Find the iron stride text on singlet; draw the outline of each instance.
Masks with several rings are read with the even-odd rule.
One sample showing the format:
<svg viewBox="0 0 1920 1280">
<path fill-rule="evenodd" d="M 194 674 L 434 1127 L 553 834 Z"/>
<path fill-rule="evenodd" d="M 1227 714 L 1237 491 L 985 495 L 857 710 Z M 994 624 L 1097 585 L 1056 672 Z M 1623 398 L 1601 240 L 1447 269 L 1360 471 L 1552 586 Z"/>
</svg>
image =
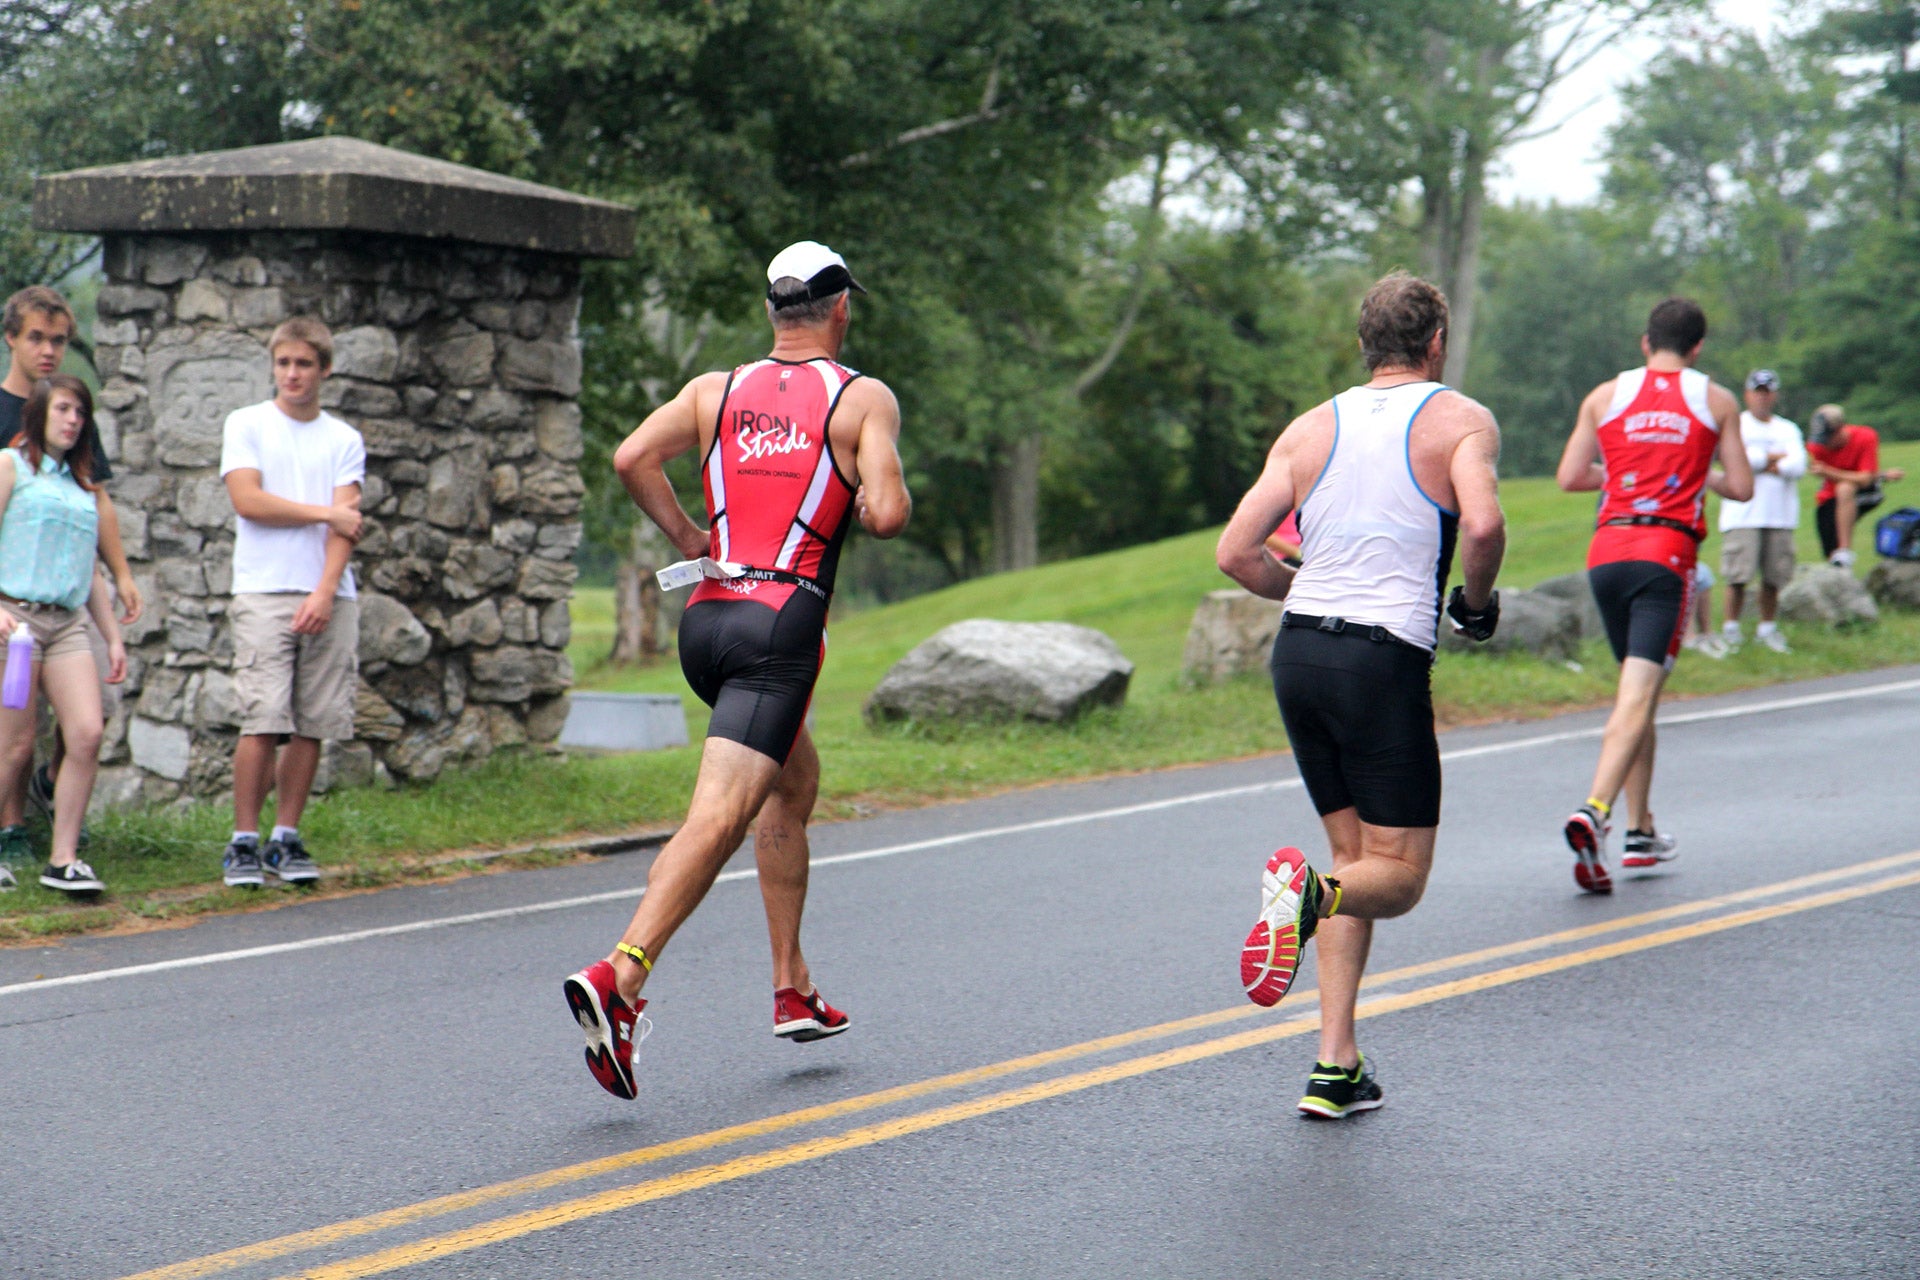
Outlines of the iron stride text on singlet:
<svg viewBox="0 0 1920 1280">
<path fill-rule="evenodd" d="M 1378 389 L 1357 386 L 1334 397 L 1335 439 L 1325 467 L 1298 508 L 1303 563 L 1284 600 L 1288 612 L 1344 618 L 1350 623 L 1383 627 L 1402 640 L 1431 652 L 1436 646 L 1440 605 L 1455 546 L 1458 513 L 1442 508 L 1419 487 L 1411 468 L 1410 433 L 1414 418 L 1433 396 L 1448 388 L 1426 381 Z"/>
<path fill-rule="evenodd" d="M 1587 567 L 1636 559 L 1661 564 L 1686 577 L 1692 573 L 1699 540 L 1706 536 L 1705 486 L 1720 435 L 1709 406 L 1710 379 L 1695 369 L 1666 372 L 1641 368 L 1623 372 L 1615 379 L 1612 399 L 1596 432 L 1606 475 Z M 1639 519 L 1661 523 L 1618 523 Z"/>
<path fill-rule="evenodd" d="M 702 473 L 710 521 L 710 556 L 716 560 L 799 575 L 830 593 L 852 505 L 853 490 L 836 466 L 828 431 L 842 393 L 860 374 L 825 358 L 799 363 L 765 359 L 739 367 L 730 375 Z M 706 580 L 697 587 L 688 604 L 717 599 L 750 599 L 778 610 L 799 587 L 789 583 L 751 579 Z"/>
</svg>

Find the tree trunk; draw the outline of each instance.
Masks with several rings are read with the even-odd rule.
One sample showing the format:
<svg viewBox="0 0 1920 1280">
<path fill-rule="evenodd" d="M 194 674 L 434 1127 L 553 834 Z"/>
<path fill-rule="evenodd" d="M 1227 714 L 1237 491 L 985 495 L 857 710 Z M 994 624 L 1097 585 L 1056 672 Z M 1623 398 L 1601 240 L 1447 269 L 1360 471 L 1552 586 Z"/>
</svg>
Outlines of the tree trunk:
<svg viewBox="0 0 1920 1280">
<path fill-rule="evenodd" d="M 1042 442 L 1038 434 L 1029 432 L 1011 439 L 993 465 L 992 509 L 995 571 L 1004 571 L 1032 567 L 1038 563 L 1038 532 L 1037 527 L 1040 465 L 1042 453 Z"/>
<path fill-rule="evenodd" d="M 1478 261 L 1480 249 L 1485 191 L 1486 156 L 1476 143 L 1469 144 L 1460 197 L 1460 213 L 1453 244 L 1454 258 L 1444 287 L 1450 298 L 1450 328 L 1447 353 L 1442 379 L 1447 385 L 1457 388 L 1463 383 L 1471 347 L 1477 303 Z"/>
<path fill-rule="evenodd" d="M 661 593 L 654 573 L 667 562 L 662 549 L 665 541 L 650 520 L 640 520 L 633 527 L 628 555 L 615 569 L 615 623 L 613 647 L 607 660 L 609 665 L 622 666 L 644 665 L 658 657 L 665 647 L 660 633 Z"/>
</svg>

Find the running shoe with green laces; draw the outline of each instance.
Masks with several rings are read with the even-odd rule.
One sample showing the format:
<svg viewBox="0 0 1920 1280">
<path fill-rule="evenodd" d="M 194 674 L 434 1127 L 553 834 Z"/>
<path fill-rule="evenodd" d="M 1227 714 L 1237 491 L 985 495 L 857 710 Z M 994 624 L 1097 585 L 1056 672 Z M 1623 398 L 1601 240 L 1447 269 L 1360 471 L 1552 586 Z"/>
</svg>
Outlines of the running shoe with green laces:
<svg viewBox="0 0 1920 1280">
<path fill-rule="evenodd" d="M 1271 1008 L 1284 997 L 1295 979 L 1303 947 L 1316 930 L 1325 887 L 1331 883 L 1312 870 L 1299 849 L 1290 847 L 1279 849 L 1269 860 L 1263 872 L 1261 912 L 1242 946 L 1241 973 L 1243 987 L 1253 1004 Z"/>
<path fill-rule="evenodd" d="M 1339 1120 L 1362 1111 L 1376 1109 L 1383 1105 L 1382 1093 L 1362 1053 L 1358 1065 L 1350 1071 L 1335 1064 L 1319 1062 L 1310 1075 L 1306 1092 L 1299 1104 L 1300 1113 L 1311 1118 Z"/>
</svg>

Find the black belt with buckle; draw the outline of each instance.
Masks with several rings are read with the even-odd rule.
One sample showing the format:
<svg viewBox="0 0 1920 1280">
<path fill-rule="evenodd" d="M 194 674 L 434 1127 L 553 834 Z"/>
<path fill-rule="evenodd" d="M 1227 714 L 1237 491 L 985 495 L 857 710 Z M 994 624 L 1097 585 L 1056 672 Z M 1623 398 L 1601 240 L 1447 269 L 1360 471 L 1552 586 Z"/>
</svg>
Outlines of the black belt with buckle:
<svg viewBox="0 0 1920 1280">
<path fill-rule="evenodd" d="M 1668 528 L 1685 534 L 1697 542 L 1703 541 L 1705 535 L 1696 527 L 1680 520 L 1660 516 L 1644 514 L 1640 515 L 1613 517 L 1603 522 L 1603 527 L 1618 526 L 1647 526 Z"/>
<path fill-rule="evenodd" d="M 824 602 L 829 601 L 829 593 L 817 581 L 783 570 L 755 567 L 748 567 L 736 577 L 751 580 L 776 582 L 796 586 L 809 592 Z"/>
<path fill-rule="evenodd" d="M 1336 616 L 1317 616 L 1288 611 L 1283 613 L 1280 626 L 1284 629 L 1310 629 L 1335 634 L 1349 634 L 1375 642 L 1400 644 L 1426 655 L 1427 650 L 1406 640 L 1378 624 L 1361 624 Z"/>
</svg>

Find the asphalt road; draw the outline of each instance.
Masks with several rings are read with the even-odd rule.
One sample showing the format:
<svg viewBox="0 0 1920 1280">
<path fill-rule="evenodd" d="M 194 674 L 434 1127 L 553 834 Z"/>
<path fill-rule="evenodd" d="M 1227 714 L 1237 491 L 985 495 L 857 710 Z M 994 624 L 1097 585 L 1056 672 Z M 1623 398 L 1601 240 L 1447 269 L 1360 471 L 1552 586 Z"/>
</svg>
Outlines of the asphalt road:
<svg viewBox="0 0 1920 1280">
<path fill-rule="evenodd" d="M 1363 1041 L 1387 1092 L 1387 1107 L 1344 1124 L 1308 1123 L 1292 1110 L 1314 1055 L 1312 970 L 1279 1009 L 1257 1012 L 1238 992 L 1237 955 L 1271 848 L 1297 842 L 1324 866 L 1320 829 L 1285 757 L 1033 791 L 819 829 L 806 939 L 820 987 L 855 1020 L 847 1036 L 807 1046 L 773 1039 L 763 923 L 750 872 L 722 882 L 672 947 L 649 989 L 656 1029 L 639 1054 L 642 1099 L 619 1104 L 592 1084 L 559 992 L 562 976 L 608 949 L 645 874 L 640 856 L 310 904 L 145 935 L 0 951 L 0 1274 L 11 1277 L 572 1277 L 865 1276 L 1916 1277 L 1920 1265 L 1920 667 L 1669 706 L 1655 804 L 1683 856 L 1602 900 L 1577 893 L 1557 828 L 1590 776 L 1599 716 L 1448 733 L 1445 816 L 1427 900 L 1377 932 Z"/>
</svg>

